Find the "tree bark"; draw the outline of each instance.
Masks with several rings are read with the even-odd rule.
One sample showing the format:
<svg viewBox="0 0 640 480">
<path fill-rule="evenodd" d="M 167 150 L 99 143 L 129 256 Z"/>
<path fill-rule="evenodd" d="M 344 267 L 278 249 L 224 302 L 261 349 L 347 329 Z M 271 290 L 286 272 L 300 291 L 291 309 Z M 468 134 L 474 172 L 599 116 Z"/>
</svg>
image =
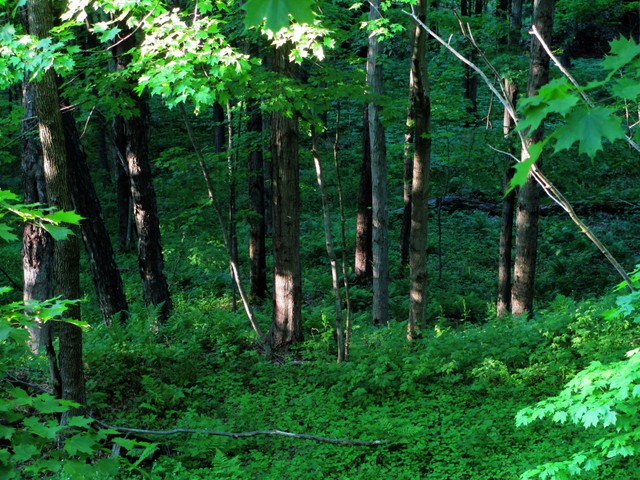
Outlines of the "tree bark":
<svg viewBox="0 0 640 480">
<path fill-rule="evenodd" d="M 272 185 L 273 230 L 274 294 L 272 324 L 269 334 L 269 343 L 273 351 L 286 351 L 289 346 L 303 340 L 301 316 L 302 289 L 301 284 L 300 239 L 300 201 L 298 147 L 298 116 L 295 111 L 290 117 L 281 112 L 273 112 L 271 119 Z M 275 49 L 273 69 L 285 76 L 291 77 L 291 66 L 289 60 L 289 45 Z"/>
<path fill-rule="evenodd" d="M 533 315 L 533 310 L 537 249 L 537 243 L 539 208 L 539 187 L 535 180 L 530 175 L 526 182 L 521 189 L 518 196 L 518 205 L 516 217 L 516 251 L 514 265 L 514 278 L 511 301 L 512 313 L 516 315 L 524 314 Z M 548 82 L 549 76 L 549 59 L 539 42 L 532 40 L 530 58 L 530 64 L 527 95 L 532 96 L 538 92 L 539 88 Z M 546 43 L 551 40 L 553 25 L 553 14 L 554 0 L 534 0 L 534 24 Z M 542 125 L 530 135 L 528 140 L 529 144 L 539 141 L 543 136 L 544 126 Z"/>
<path fill-rule="evenodd" d="M 249 219 L 250 230 L 249 235 L 250 279 L 250 290 L 253 297 L 262 300 L 266 299 L 267 290 L 266 275 L 265 209 L 264 194 L 264 166 L 262 146 L 262 115 L 257 102 L 251 100 L 248 105 L 249 117 L 247 129 L 251 141 L 248 162 L 248 177 L 249 205 L 253 215 Z"/>
<path fill-rule="evenodd" d="M 427 301 L 427 250 L 429 177 L 431 146 L 430 128 L 431 118 L 426 42 L 427 34 L 419 25 L 415 24 L 414 41 L 412 47 L 412 59 L 410 77 L 410 82 L 415 92 L 413 99 L 415 116 L 413 167 L 411 197 L 410 271 L 411 286 L 410 291 L 410 304 L 408 328 L 408 338 L 413 339 L 424 324 Z M 420 0 L 415 8 L 416 14 L 422 22 L 426 24 L 427 0 Z"/>
<path fill-rule="evenodd" d="M 358 201 L 356 227 L 355 264 L 354 268 L 356 280 L 370 280 L 372 277 L 372 206 L 371 163 L 371 152 L 369 136 L 368 105 L 363 110 L 362 155 L 361 171 L 358 196 Z"/>
<path fill-rule="evenodd" d="M 511 190 L 504 197 L 502 209 L 499 251 L 498 280 L 498 296 L 496 308 L 498 317 L 503 317 L 510 311 L 511 305 L 511 283 L 512 279 L 511 270 L 511 264 L 513 237 L 513 227 L 514 211 L 516 194 L 515 190 Z M 514 108 L 516 104 L 517 90 L 517 85 L 509 79 L 505 78 L 503 82 L 503 88 L 507 99 Z M 505 108 L 503 119 L 503 136 L 508 140 L 514 125 L 513 120 Z M 513 174 L 513 160 L 507 156 L 507 168 L 504 175 L 504 186 L 505 192 L 508 187 Z"/>
<path fill-rule="evenodd" d="M 23 300 L 26 306 L 35 301 L 44 301 L 54 297 L 53 267 L 54 246 L 53 239 L 46 230 L 30 222 L 24 224 L 22 235 L 23 283 Z M 44 206 L 48 205 L 43 167 L 42 150 L 38 135 L 38 126 L 34 86 L 25 77 L 22 98 L 24 114 L 21 126 L 22 150 L 22 159 L 21 163 L 24 191 L 24 204 L 38 203 Z M 61 397 L 61 380 L 53 340 L 52 323 L 42 323 L 34 311 L 29 313 L 34 315 L 32 325 L 28 328 L 30 337 L 29 345 L 34 355 L 43 350 L 47 353 L 52 390 L 56 397 Z"/>
<path fill-rule="evenodd" d="M 44 176 L 50 206 L 63 210 L 69 211 L 73 209 L 69 187 L 65 142 L 55 73 L 52 69 L 48 69 L 35 84 L 35 92 L 39 131 L 43 154 Z M 80 328 L 67 322 L 61 322 L 59 326 L 59 354 L 58 358 L 61 383 L 61 397 L 81 404 L 85 404 L 85 386 L 82 357 L 82 332 Z M 67 299 L 75 300 L 81 297 L 79 278 L 79 245 L 76 235 L 70 235 L 67 239 L 54 242 L 54 277 L 56 288 L 56 293 Z M 28 0 L 29 31 L 39 39 L 47 38 L 52 27 L 52 17 L 51 5 L 48 0 Z M 74 304 L 66 313 L 68 318 L 80 320 L 79 304 Z M 70 410 L 69 415 L 82 412 L 81 408 Z"/>
<path fill-rule="evenodd" d="M 136 111 L 124 120 L 124 136 L 126 140 L 126 163 L 128 170 L 130 192 L 133 204 L 133 213 L 138 239 L 138 263 L 143 289 L 143 297 L 146 305 L 158 307 L 158 321 L 162 323 L 168 319 L 172 308 L 172 304 L 167 281 L 164 271 L 164 261 L 162 249 L 160 227 L 155 190 L 153 184 L 150 158 L 148 152 L 148 104 L 145 98 L 136 96 L 131 89 L 126 89 L 122 94 L 130 97 Z M 135 44 L 134 34 L 126 30 L 120 33 L 121 38 L 115 50 L 119 68 L 126 68 L 130 60 L 129 51 Z"/>
<path fill-rule="evenodd" d="M 71 193 L 75 211 L 84 218 L 81 222 L 81 233 L 89 264 L 96 293 L 103 317 L 104 322 L 109 326 L 114 318 L 125 324 L 128 317 L 128 305 L 125 295 L 121 276 L 115 260 L 115 256 L 109 233 L 105 226 L 101 206 L 91 176 L 80 138 L 72 113 L 65 113 L 62 120 L 65 136 L 70 178 Z"/>
<path fill-rule="evenodd" d="M 387 324 L 389 319 L 389 297 L 388 293 L 389 283 L 388 240 L 387 187 L 387 177 L 386 148 L 384 131 L 381 120 L 381 107 L 379 103 L 379 98 L 383 92 L 383 78 L 382 65 L 379 61 L 380 52 L 377 34 L 371 34 L 369 38 L 367 64 L 367 80 L 369 95 L 373 96 L 368 106 L 370 143 L 371 152 L 372 203 L 373 233 L 372 237 L 373 269 L 373 299 L 372 318 L 374 325 Z M 380 18 L 380 0 L 371 0 L 370 5 L 369 21 L 374 21 Z"/>
</svg>

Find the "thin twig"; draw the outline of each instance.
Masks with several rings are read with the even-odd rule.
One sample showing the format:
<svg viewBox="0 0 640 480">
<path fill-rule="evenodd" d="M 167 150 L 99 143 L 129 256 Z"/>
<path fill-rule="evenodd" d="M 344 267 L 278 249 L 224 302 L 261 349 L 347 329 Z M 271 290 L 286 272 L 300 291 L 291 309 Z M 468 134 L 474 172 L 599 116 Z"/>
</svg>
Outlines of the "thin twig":
<svg viewBox="0 0 640 480">
<path fill-rule="evenodd" d="M 206 430 L 182 428 L 176 428 L 168 430 L 150 430 L 115 426 L 109 425 L 96 419 L 96 423 L 104 428 L 115 430 L 122 433 L 130 433 L 144 435 L 154 435 L 167 436 L 179 434 L 191 434 L 228 437 L 237 439 L 258 436 L 283 436 L 293 438 L 340 445 L 365 446 L 377 446 L 391 443 L 389 440 L 377 440 L 369 441 L 329 438 L 320 436 L 305 434 L 301 434 L 278 430 L 260 430 L 244 432 L 228 432 L 212 430 Z"/>
</svg>

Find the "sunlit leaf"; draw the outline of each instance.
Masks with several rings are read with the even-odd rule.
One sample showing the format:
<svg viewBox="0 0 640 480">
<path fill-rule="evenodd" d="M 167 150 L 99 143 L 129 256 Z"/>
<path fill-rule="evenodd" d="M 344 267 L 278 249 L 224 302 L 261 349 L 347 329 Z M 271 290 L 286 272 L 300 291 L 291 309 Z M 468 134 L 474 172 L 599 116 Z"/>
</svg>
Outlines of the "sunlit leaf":
<svg viewBox="0 0 640 480">
<path fill-rule="evenodd" d="M 602 68 L 614 72 L 631 62 L 636 56 L 640 55 L 640 44 L 638 44 L 632 39 L 628 39 L 624 37 L 620 37 L 610 43 L 611 48 L 609 53 L 601 63 Z"/>
</svg>

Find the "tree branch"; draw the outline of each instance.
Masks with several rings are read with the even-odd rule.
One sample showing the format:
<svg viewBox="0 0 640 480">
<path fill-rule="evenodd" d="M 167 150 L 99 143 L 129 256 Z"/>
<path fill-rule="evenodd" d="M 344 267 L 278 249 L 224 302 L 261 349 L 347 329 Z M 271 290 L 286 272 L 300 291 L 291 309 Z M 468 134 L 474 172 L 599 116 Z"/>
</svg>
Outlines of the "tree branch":
<svg viewBox="0 0 640 480">
<path fill-rule="evenodd" d="M 300 434 L 278 430 L 260 430 L 244 432 L 228 432 L 212 430 L 207 430 L 180 428 L 176 428 L 168 430 L 149 430 L 108 425 L 102 421 L 96 420 L 96 423 L 105 428 L 115 430 L 119 432 L 146 435 L 154 435 L 167 436 L 179 434 L 192 434 L 229 437 L 237 439 L 258 436 L 283 436 L 291 438 L 301 439 L 324 443 L 343 445 L 360 446 L 377 446 L 391 443 L 389 440 L 377 440 L 369 441 L 340 439 L 304 434 Z"/>
</svg>

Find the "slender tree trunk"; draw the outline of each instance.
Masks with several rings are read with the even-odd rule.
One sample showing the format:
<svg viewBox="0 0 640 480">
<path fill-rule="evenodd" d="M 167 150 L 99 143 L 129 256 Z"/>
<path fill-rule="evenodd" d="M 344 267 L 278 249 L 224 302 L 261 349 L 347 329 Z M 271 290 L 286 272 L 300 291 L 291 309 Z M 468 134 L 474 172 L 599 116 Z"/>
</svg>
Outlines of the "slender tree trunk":
<svg viewBox="0 0 640 480">
<path fill-rule="evenodd" d="M 412 59 L 410 77 L 410 84 L 415 93 L 413 98 L 415 117 L 414 149 L 411 200 L 410 268 L 411 285 L 410 290 L 410 304 L 408 328 L 408 339 L 414 339 L 418 330 L 424 325 L 427 302 L 427 260 L 428 200 L 431 146 L 430 127 L 431 117 L 426 44 L 427 33 L 416 24 L 412 48 Z M 420 0 L 415 8 L 417 17 L 426 24 L 427 0 Z"/>
<path fill-rule="evenodd" d="M 148 150 L 148 105 L 145 98 L 136 96 L 131 89 L 121 93 L 129 96 L 136 110 L 134 114 L 125 119 L 124 124 L 126 143 L 126 161 L 129 177 L 129 183 L 133 205 L 133 213 L 138 239 L 138 264 L 143 286 L 143 297 L 146 305 L 151 305 L 159 308 L 158 321 L 162 323 L 168 319 L 172 306 L 167 280 L 164 271 L 164 262 L 161 241 L 160 224 Z M 120 35 L 122 39 L 117 45 L 115 55 L 120 69 L 125 69 L 131 59 L 127 53 L 135 44 L 134 34 L 124 30 Z"/>
<path fill-rule="evenodd" d="M 522 21 L 523 0 L 511 0 L 510 22 L 509 35 L 509 45 L 514 46 L 519 44 L 521 39 Z"/>
<path fill-rule="evenodd" d="M 65 113 L 62 118 L 65 135 L 66 147 L 70 177 L 71 194 L 75 211 L 84 218 L 81 222 L 81 232 L 98 300 L 105 323 L 109 326 L 115 317 L 122 323 L 126 322 L 128 315 L 128 305 L 125 295 L 121 276 L 115 260 L 115 256 L 109 234 L 105 226 L 101 206 L 95 190 L 87 162 L 86 155 L 82 147 L 79 134 L 72 113 Z"/>
<path fill-rule="evenodd" d="M 504 196 L 502 212 L 499 251 L 498 284 L 497 317 L 503 317 L 510 311 L 511 305 L 511 275 L 514 211 L 516 194 L 515 190 L 512 190 Z M 503 88 L 507 99 L 515 108 L 517 93 L 517 85 L 509 79 L 504 79 L 503 84 Z M 505 139 L 509 139 L 513 126 L 513 120 L 505 109 L 503 121 L 503 132 Z M 511 158 L 507 156 L 507 168 L 504 175 L 504 187 L 506 191 L 513 175 L 513 162 Z"/>
<path fill-rule="evenodd" d="M 525 313 L 531 315 L 533 311 L 534 288 L 536 267 L 539 206 L 539 186 L 530 175 L 519 192 L 516 219 L 516 251 L 514 265 L 514 278 L 511 301 L 512 313 L 517 315 Z M 530 59 L 530 65 L 527 95 L 532 96 L 538 92 L 539 88 L 548 82 L 549 74 L 549 59 L 539 42 L 532 40 Z M 550 42 L 553 26 L 553 14 L 554 0 L 534 0 L 534 23 L 545 42 Z M 542 124 L 529 138 L 530 143 L 536 142 L 542 139 L 544 126 Z"/>
<path fill-rule="evenodd" d="M 115 117 L 113 122 L 114 146 L 114 171 L 115 177 L 116 197 L 118 243 L 121 251 L 128 251 L 132 246 L 134 227 L 132 215 L 132 203 L 128 167 L 126 157 L 127 142 L 124 117 L 119 115 Z"/>
<path fill-rule="evenodd" d="M 372 203 L 373 233 L 372 237 L 373 269 L 373 299 L 372 318 L 374 325 L 388 324 L 389 319 L 389 293 L 388 225 L 387 202 L 387 178 L 386 147 L 384 131 L 381 121 L 381 107 L 379 103 L 379 98 L 383 92 L 383 76 L 378 39 L 378 35 L 372 34 L 369 37 L 367 64 L 367 81 L 369 93 L 374 98 L 368 105 L 370 142 L 371 150 Z M 369 21 L 377 20 L 381 17 L 379 0 L 371 0 L 370 5 Z"/>
<path fill-rule="evenodd" d="M 407 115 L 405 124 L 404 149 L 403 161 L 404 165 L 403 176 L 403 212 L 400 239 L 400 256 L 402 265 L 409 265 L 410 249 L 411 213 L 411 198 L 413 171 L 414 151 L 415 111 L 415 106 L 416 86 L 411 73 L 410 77 L 408 99 Z M 416 28 L 410 28 L 409 44 L 413 50 L 415 44 Z"/>
<path fill-rule="evenodd" d="M 298 150 L 298 116 L 295 112 L 290 117 L 281 112 L 274 112 L 271 118 L 272 190 L 273 224 L 274 301 L 272 323 L 269 335 L 269 343 L 274 351 L 285 350 L 291 345 L 303 340 L 301 313 L 302 290 L 301 282 L 300 241 L 300 200 Z M 287 76 L 291 76 L 291 66 L 289 60 L 289 45 L 275 49 L 273 70 Z"/>
<path fill-rule="evenodd" d="M 344 325 L 342 311 L 342 300 L 340 290 L 340 282 L 337 261 L 337 257 L 334 250 L 331 229 L 331 218 L 323 176 L 322 167 L 318 152 L 318 144 L 315 129 L 312 128 L 312 151 L 316 173 L 316 177 L 321 196 L 323 211 L 323 221 L 325 237 L 325 244 L 330 263 L 331 274 L 332 278 L 332 286 L 334 297 L 335 319 L 335 326 L 337 349 L 337 362 L 340 363 L 345 360 L 345 344 Z"/>
<path fill-rule="evenodd" d="M 338 155 L 340 136 L 340 104 L 338 103 L 336 114 L 336 121 L 335 136 L 333 146 L 333 157 L 337 183 L 337 189 L 340 213 L 341 241 L 342 256 L 341 261 L 342 272 L 346 309 L 346 317 L 344 323 L 343 358 L 344 362 L 349 360 L 350 341 L 351 329 L 351 305 L 349 287 L 349 282 L 347 272 L 347 261 L 346 218 L 344 208 L 342 181 L 342 176 L 338 159 Z"/>
<path fill-rule="evenodd" d="M 64 135 L 55 72 L 49 68 L 35 84 L 36 109 L 43 155 L 44 174 L 49 204 L 57 209 L 69 211 L 73 209 L 70 193 Z M 82 332 L 80 328 L 67 322 L 61 322 L 59 326 L 59 363 L 62 398 L 74 401 L 80 404 L 85 404 L 85 386 L 82 357 Z M 79 299 L 81 295 L 79 280 L 79 246 L 77 236 L 71 235 L 67 239 L 54 242 L 54 278 L 56 286 L 56 293 L 67 299 Z M 28 9 L 30 32 L 41 40 L 47 38 L 52 27 L 52 16 L 51 5 L 48 0 L 28 0 Z M 69 309 L 67 313 L 70 318 L 80 320 L 80 307 L 76 304 Z M 70 414 L 80 413 L 82 408 L 70 410 Z"/>
<path fill-rule="evenodd" d="M 248 161 L 249 203 L 253 215 L 249 219 L 250 228 L 249 237 L 250 273 L 251 292 L 252 296 L 261 300 L 265 300 L 267 292 L 266 271 L 265 215 L 264 188 L 264 176 L 263 172 L 264 166 L 262 147 L 262 115 L 257 102 L 251 101 L 248 106 L 249 118 L 247 129 L 250 136 L 250 149 Z"/>
<path fill-rule="evenodd" d="M 363 110 L 362 157 L 360 181 L 359 185 L 356 227 L 355 266 L 355 276 L 357 280 L 370 280 L 372 277 L 372 206 L 371 163 L 371 152 L 369 136 L 368 105 Z"/>
<path fill-rule="evenodd" d="M 228 181 L 229 185 L 229 207 L 228 211 L 229 233 L 231 248 L 232 262 L 237 263 L 238 261 L 237 219 L 236 221 L 237 207 L 236 192 L 237 188 L 236 177 L 237 152 L 234 152 L 233 141 L 233 136 L 232 115 L 230 102 L 227 102 L 226 108 L 227 122 L 227 137 L 228 141 L 227 150 Z M 237 312 L 237 295 L 236 282 L 232 280 L 231 288 L 232 290 L 232 311 Z M 230 263 L 230 273 L 233 278 L 233 268 Z M 240 132 L 236 133 L 239 137 Z"/>
</svg>

